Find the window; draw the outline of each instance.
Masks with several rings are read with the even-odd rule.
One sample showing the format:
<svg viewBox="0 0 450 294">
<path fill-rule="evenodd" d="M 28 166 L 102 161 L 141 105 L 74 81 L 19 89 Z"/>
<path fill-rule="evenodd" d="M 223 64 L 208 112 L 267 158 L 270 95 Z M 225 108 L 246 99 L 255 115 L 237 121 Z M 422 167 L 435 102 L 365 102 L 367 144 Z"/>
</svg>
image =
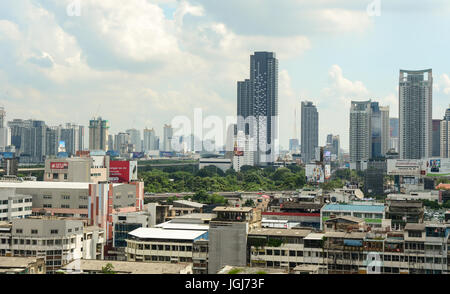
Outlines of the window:
<svg viewBox="0 0 450 294">
<path fill-rule="evenodd" d="M 68 204 L 61 204 L 61 208 L 65 208 L 66 209 L 70 208 L 70 205 Z"/>
<path fill-rule="evenodd" d="M 43 208 L 52 208 L 52 204 L 43 204 Z"/>
<path fill-rule="evenodd" d="M 23 230 L 21 229 L 16 229 L 16 233 L 18 234 L 22 234 L 23 232 Z"/>
<path fill-rule="evenodd" d="M 421 238 L 422 236 L 422 232 L 420 231 L 408 231 L 408 237 L 413 238 Z"/>
<path fill-rule="evenodd" d="M 63 195 L 60 197 L 64 200 L 70 200 L 70 195 Z"/>
<path fill-rule="evenodd" d="M 53 230 L 52 229 L 50 233 L 53 234 L 58 234 L 58 230 L 54 229 Z"/>
<path fill-rule="evenodd" d="M 52 196 L 50 195 L 43 195 L 43 199 L 52 199 Z"/>
</svg>

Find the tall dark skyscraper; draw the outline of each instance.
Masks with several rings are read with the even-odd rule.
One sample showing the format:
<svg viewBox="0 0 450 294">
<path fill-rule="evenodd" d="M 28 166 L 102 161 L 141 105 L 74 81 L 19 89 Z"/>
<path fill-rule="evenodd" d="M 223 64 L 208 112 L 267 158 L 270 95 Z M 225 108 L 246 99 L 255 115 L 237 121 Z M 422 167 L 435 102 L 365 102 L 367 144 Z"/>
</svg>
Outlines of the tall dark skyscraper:
<svg viewBox="0 0 450 294">
<path fill-rule="evenodd" d="M 275 161 L 278 139 L 278 61 L 274 52 L 255 52 L 250 58 L 250 79 L 238 82 L 237 102 L 238 125 L 237 130 L 244 130 L 253 137 L 256 138 L 257 149 L 256 163 L 264 165 Z"/>
<path fill-rule="evenodd" d="M 440 140 L 441 132 L 441 120 L 437 119 L 438 120 L 434 119 L 432 121 L 432 152 L 431 156 L 434 157 L 439 157 L 441 152 L 440 151 L 441 144 Z"/>
<path fill-rule="evenodd" d="M 430 157 L 432 150 L 432 90 L 433 84 L 432 69 L 416 71 L 400 70 L 399 87 L 399 115 L 400 159 L 420 159 Z"/>
<path fill-rule="evenodd" d="M 318 145 L 318 112 L 316 107 L 313 103 L 308 101 L 301 102 L 301 150 L 303 162 L 308 163 L 315 158 L 315 150 Z"/>
</svg>

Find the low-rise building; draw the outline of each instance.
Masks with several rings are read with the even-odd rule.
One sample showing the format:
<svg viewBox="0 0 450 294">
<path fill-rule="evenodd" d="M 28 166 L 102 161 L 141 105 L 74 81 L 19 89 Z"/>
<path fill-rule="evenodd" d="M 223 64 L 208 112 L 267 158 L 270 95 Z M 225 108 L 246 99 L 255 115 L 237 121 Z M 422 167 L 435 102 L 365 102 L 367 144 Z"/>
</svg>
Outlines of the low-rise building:
<svg viewBox="0 0 450 294">
<path fill-rule="evenodd" d="M 321 229 L 323 229 L 323 223 L 327 220 L 332 216 L 350 216 L 364 219 L 365 223 L 370 226 L 374 228 L 379 228 L 383 227 L 383 221 L 386 217 L 386 209 L 383 203 L 352 202 L 351 204 L 339 204 L 335 203 L 327 204 L 322 208 L 321 213 Z"/>
<path fill-rule="evenodd" d="M 394 230 L 402 230 L 407 223 L 423 223 L 424 217 L 424 209 L 422 201 L 414 200 L 389 200 L 389 199 L 385 202 L 388 204 L 386 214 L 386 218 L 391 219 L 391 228 Z"/>
<path fill-rule="evenodd" d="M 110 266 L 112 272 L 116 274 L 192 274 L 192 264 L 188 263 L 172 263 L 162 262 L 158 263 L 118 261 L 102 260 L 76 260 L 78 261 L 73 261 L 62 268 L 61 271 L 68 274 L 74 273 L 79 274 L 103 274 L 108 265 Z"/>
<path fill-rule="evenodd" d="M 130 234 L 126 241 L 127 245 L 125 252 L 128 261 L 149 262 L 192 262 L 194 242 L 201 239 L 208 240 L 208 231 L 188 230 L 169 230 L 158 228 L 139 228 L 129 233 Z"/>
<path fill-rule="evenodd" d="M 46 274 L 45 260 L 44 258 L 30 257 L 0 257 L 0 274 Z"/>
</svg>

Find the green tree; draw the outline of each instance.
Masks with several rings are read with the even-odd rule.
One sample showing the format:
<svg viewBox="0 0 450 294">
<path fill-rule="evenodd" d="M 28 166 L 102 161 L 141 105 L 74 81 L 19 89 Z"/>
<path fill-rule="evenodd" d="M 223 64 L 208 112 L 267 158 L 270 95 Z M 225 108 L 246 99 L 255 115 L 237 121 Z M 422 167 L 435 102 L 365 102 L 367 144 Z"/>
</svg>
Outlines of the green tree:
<svg viewBox="0 0 450 294">
<path fill-rule="evenodd" d="M 106 265 L 102 267 L 101 273 L 104 274 L 116 274 L 115 270 L 114 272 L 114 267 L 111 263 L 107 263 Z"/>
</svg>

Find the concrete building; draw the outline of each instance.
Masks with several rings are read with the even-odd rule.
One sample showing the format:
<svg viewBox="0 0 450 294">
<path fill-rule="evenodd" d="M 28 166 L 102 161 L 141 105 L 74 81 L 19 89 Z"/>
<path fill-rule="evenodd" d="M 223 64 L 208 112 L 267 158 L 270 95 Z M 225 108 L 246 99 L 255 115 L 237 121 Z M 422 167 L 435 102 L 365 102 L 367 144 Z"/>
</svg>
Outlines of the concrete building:
<svg viewBox="0 0 450 294">
<path fill-rule="evenodd" d="M 162 151 L 169 152 L 173 151 L 172 146 L 173 128 L 169 125 L 164 125 L 163 138 L 163 147 Z"/>
<path fill-rule="evenodd" d="M 304 238 L 310 234 L 312 230 L 300 229 L 283 229 L 261 228 L 251 230 L 248 234 L 248 246 L 250 249 L 250 263 L 252 267 L 267 268 L 284 268 L 288 270 L 296 267 L 296 266 L 304 263 Z"/>
<path fill-rule="evenodd" d="M 95 155 L 87 157 L 61 158 L 48 158 L 45 160 L 44 181 L 65 182 L 90 182 L 95 183 L 101 181 L 107 181 L 109 178 L 109 156 Z"/>
<path fill-rule="evenodd" d="M 243 131 L 238 131 L 237 136 L 235 137 L 233 157 L 233 162 L 232 166 L 235 171 L 239 172 L 242 166 L 248 165 L 249 166 L 254 166 L 255 162 L 255 158 L 256 150 L 254 147 L 255 142 L 249 135 L 245 135 Z"/>
<path fill-rule="evenodd" d="M 418 71 L 400 70 L 399 87 L 399 126 L 400 148 L 400 159 L 420 159 L 430 157 L 432 152 L 432 96 L 433 84 L 432 69 Z"/>
<path fill-rule="evenodd" d="M 315 159 L 315 151 L 318 146 L 319 121 L 319 117 L 317 109 L 313 102 L 307 101 L 301 102 L 301 148 L 302 158 L 304 163 L 308 163 Z"/>
<path fill-rule="evenodd" d="M 350 216 L 363 219 L 367 224 L 373 228 L 383 228 L 383 220 L 387 219 L 386 212 L 386 208 L 383 203 L 374 203 L 358 202 L 354 202 L 351 204 L 339 204 L 335 203 L 329 204 L 324 205 L 321 211 L 321 230 L 324 226 L 324 222 L 331 218 L 333 216 L 337 217 L 344 216 Z"/>
<path fill-rule="evenodd" d="M 441 132 L 441 120 L 432 119 L 432 147 L 431 156 L 434 157 L 440 157 L 441 153 L 440 150 L 441 144 L 440 140 Z"/>
<path fill-rule="evenodd" d="M 19 219 L 24 218 L 31 216 L 32 212 L 32 196 L 28 195 L 18 194 L 15 188 L 0 188 L 0 221 L 10 221 L 17 218 Z"/>
<path fill-rule="evenodd" d="M 371 100 L 359 102 L 357 101 L 351 101 L 350 118 L 350 162 L 354 163 L 365 160 L 369 159 L 371 155 Z"/>
<path fill-rule="evenodd" d="M 128 261 L 145 262 L 192 262 L 193 250 L 193 245 L 196 240 L 202 239 L 207 240 L 208 238 L 208 231 L 186 230 L 169 230 L 158 228 L 139 228 L 129 233 L 129 237 L 126 241 L 127 243 L 126 252 Z"/>
<path fill-rule="evenodd" d="M 143 133 L 144 138 L 143 142 L 144 141 L 143 145 L 144 149 L 143 151 L 146 152 L 155 150 L 159 150 L 159 146 L 157 138 L 154 129 L 150 129 L 146 128 Z"/>
<path fill-rule="evenodd" d="M 379 107 L 381 114 L 381 144 L 382 145 L 381 152 L 382 156 L 385 156 L 388 151 L 389 151 L 390 147 L 390 124 L 389 113 L 390 111 L 389 106 L 381 106 Z"/>
<path fill-rule="evenodd" d="M 394 149 L 395 152 L 399 152 L 399 122 L 398 118 L 391 118 L 389 119 L 390 129 L 390 138 L 389 149 Z"/>
<path fill-rule="evenodd" d="M 448 107 L 446 111 L 444 118 L 441 122 L 440 129 L 440 157 L 445 158 L 450 158 L 450 106 Z"/>
<path fill-rule="evenodd" d="M 275 161 L 278 151 L 278 61 L 274 52 L 255 52 L 250 58 L 250 79 L 238 82 L 237 97 L 237 112 L 238 118 L 237 131 L 243 131 L 254 139 L 256 143 L 256 150 L 255 163 L 264 165 L 269 164 Z"/>
<path fill-rule="evenodd" d="M 99 118 L 90 120 L 89 131 L 89 150 L 102 150 L 107 151 L 108 143 L 108 134 L 109 124 L 107 120 L 103 120 L 100 116 Z"/>
<path fill-rule="evenodd" d="M 29 218 L 27 219 L 18 219 L 12 220 L 11 237 L 11 245 L 10 247 L 12 256 L 16 257 L 44 257 L 46 262 L 46 273 L 53 273 L 62 266 L 70 262 L 75 259 L 80 259 L 82 256 L 83 240 L 83 224 L 81 221 L 52 219 Z"/>
<path fill-rule="evenodd" d="M 61 129 L 60 132 L 61 133 L 60 140 L 65 142 L 65 147 L 66 151 L 69 156 L 73 156 L 75 155 L 77 151 L 81 151 L 85 149 L 83 148 L 84 138 L 84 127 L 75 124 L 67 123 L 64 128 Z"/>
<path fill-rule="evenodd" d="M 209 240 L 208 274 L 217 273 L 224 265 L 241 266 L 245 266 L 247 258 L 247 235 L 249 230 L 261 227 L 261 214 L 260 210 L 255 209 L 248 207 L 216 207 L 213 211 L 218 216 L 210 222 L 209 236 Z"/>
<path fill-rule="evenodd" d="M 103 270 L 107 264 L 112 264 L 112 271 L 116 274 L 139 274 L 143 275 L 154 274 L 192 274 L 192 264 L 188 263 L 142 263 L 123 261 L 99 260 L 80 260 L 78 261 L 74 261 L 62 268 L 62 272 L 69 274 L 103 274 Z"/>
<path fill-rule="evenodd" d="M 199 169 L 201 169 L 203 168 L 211 165 L 216 167 L 216 168 L 220 169 L 224 172 L 232 167 L 232 164 L 231 159 L 221 158 L 200 158 L 199 163 Z"/>
<path fill-rule="evenodd" d="M 386 200 L 387 206 L 386 214 L 386 218 L 391 219 L 391 226 L 392 230 L 400 230 L 404 229 L 406 224 L 409 223 L 417 224 L 423 223 L 424 217 L 424 206 L 421 200 L 406 200 L 408 199 L 397 200 L 395 198 Z"/>
<path fill-rule="evenodd" d="M 0 274 L 46 274 L 45 260 L 44 258 L 30 257 L 0 257 Z"/>
<path fill-rule="evenodd" d="M 130 129 L 125 131 L 130 135 L 130 143 L 134 145 L 135 147 L 135 152 L 140 152 L 142 151 L 141 136 L 140 131 L 136 129 Z"/>
</svg>

